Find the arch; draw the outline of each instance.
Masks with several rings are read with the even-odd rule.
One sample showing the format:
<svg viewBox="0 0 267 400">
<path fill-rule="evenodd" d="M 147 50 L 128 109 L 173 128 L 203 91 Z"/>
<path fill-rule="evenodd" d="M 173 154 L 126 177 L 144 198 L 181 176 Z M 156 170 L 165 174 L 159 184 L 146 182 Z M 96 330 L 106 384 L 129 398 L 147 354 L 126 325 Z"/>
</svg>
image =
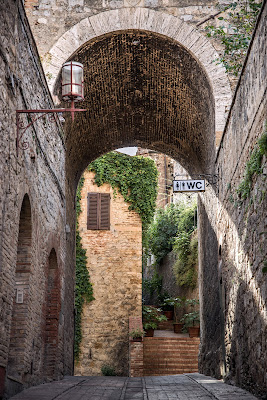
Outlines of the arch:
<svg viewBox="0 0 267 400">
<path fill-rule="evenodd" d="M 215 128 L 217 139 L 220 139 L 225 123 L 226 113 L 231 103 L 232 96 L 229 82 L 224 67 L 213 62 L 219 57 L 209 40 L 189 24 L 169 14 L 146 8 L 125 8 L 106 11 L 82 20 L 71 28 L 60 37 L 44 58 L 44 69 L 49 79 L 49 86 L 52 93 L 54 86 L 62 65 L 74 52 L 77 49 L 88 41 L 98 37 L 112 32 L 123 31 L 134 29 L 152 32 L 160 34 L 172 39 L 179 43 L 192 54 L 204 68 L 211 83 L 213 94 L 215 101 Z"/>
<path fill-rule="evenodd" d="M 50 253 L 48 260 L 47 287 L 45 310 L 45 330 L 44 334 L 45 338 L 44 359 L 44 373 L 46 377 L 51 379 L 56 378 L 55 374 L 58 363 L 58 359 L 59 325 L 59 318 L 61 306 L 60 285 L 60 278 L 57 257 L 55 249 L 53 248 Z"/>
<path fill-rule="evenodd" d="M 77 183 L 83 171 L 92 160 L 104 153 L 125 145 L 134 145 L 162 152 L 177 160 L 192 173 L 206 173 L 211 170 L 215 155 L 214 118 L 214 98 L 210 81 L 204 69 L 195 57 L 176 41 L 159 34 L 137 30 L 129 30 L 107 34 L 87 42 L 70 57 L 84 64 L 84 78 L 86 82 L 84 107 L 88 112 L 77 114 L 73 125 L 68 118 L 65 124 L 66 138 L 66 172 L 69 181 Z M 55 93 L 59 90 L 56 84 Z"/>
<path fill-rule="evenodd" d="M 31 301 L 30 284 L 30 278 L 32 265 L 32 216 L 30 200 L 28 194 L 25 194 L 22 203 L 20 215 L 16 265 L 15 278 L 15 282 L 11 328 L 10 339 L 7 374 L 24 383 L 25 374 L 29 369 L 28 348 L 27 336 L 31 329 L 30 318 Z"/>
</svg>

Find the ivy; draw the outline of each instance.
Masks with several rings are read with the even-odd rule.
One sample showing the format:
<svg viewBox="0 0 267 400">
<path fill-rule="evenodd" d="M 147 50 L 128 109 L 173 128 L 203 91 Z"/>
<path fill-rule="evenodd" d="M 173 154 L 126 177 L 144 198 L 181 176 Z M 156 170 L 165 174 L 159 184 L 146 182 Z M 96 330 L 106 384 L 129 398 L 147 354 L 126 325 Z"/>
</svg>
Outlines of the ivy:
<svg viewBox="0 0 267 400">
<path fill-rule="evenodd" d="M 162 276 L 160 276 L 155 270 L 151 279 L 144 279 L 143 282 L 143 291 L 147 291 L 151 297 L 155 292 L 158 298 L 159 297 L 162 289 Z"/>
<path fill-rule="evenodd" d="M 250 158 L 246 164 L 244 175 L 237 189 L 237 193 L 239 196 L 241 202 L 245 201 L 249 196 L 252 189 L 253 178 L 255 174 L 258 175 L 262 173 L 262 165 L 263 155 L 267 156 L 267 124 L 265 124 L 265 130 L 264 132 L 257 142 L 255 147 L 251 154 Z"/>
<path fill-rule="evenodd" d="M 185 232 L 181 232 L 178 236 L 175 241 L 174 250 L 177 255 L 177 259 L 173 267 L 174 274 L 178 285 L 190 288 L 195 288 L 197 283 L 197 270 L 196 266 L 198 261 L 198 248 L 197 229 L 193 233 Z"/>
<path fill-rule="evenodd" d="M 224 47 L 219 59 L 214 61 L 222 62 L 228 72 L 236 76 L 238 76 L 243 64 L 252 35 L 258 14 L 262 3 L 258 3 L 257 0 L 249 0 L 245 2 L 238 0 L 225 7 L 221 6 L 217 6 L 222 13 L 227 11 L 226 15 L 218 17 L 218 20 L 222 21 L 222 26 L 207 25 L 205 28 L 207 36 L 217 39 Z"/>
<path fill-rule="evenodd" d="M 89 273 L 87 267 L 87 261 L 86 250 L 82 248 L 81 238 L 79 230 L 78 218 L 81 212 L 81 207 L 80 203 L 81 197 L 81 190 L 84 184 L 84 179 L 83 176 L 80 180 L 77 191 L 76 212 L 76 273 L 75 296 L 75 329 L 74 352 L 75 361 L 79 361 L 80 351 L 80 345 L 82 338 L 82 332 L 81 325 L 83 306 L 85 301 L 89 302 L 94 300 L 92 284 L 90 282 L 90 278 Z"/>
<path fill-rule="evenodd" d="M 150 252 L 155 256 L 156 264 L 159 264 L 162 259 L 170 252 L 172 251 L 174 242 L 176 237 L 179 232 L 187 232 L 191 233 L 194 229 L 195 217 L 195 212 L 196 206 L 188 207 L 178 204 L 171 204 L 164 209 L 157 210 L 154 220 L 149 226 L 147 230 L 145 244 L 149 252 Z"/>
<path fill-rule="evenodd" d="M 122 195 L 125 201 L 130 203 L 129 210 L 135 210 L 140 216 L 142 220 L 144 229 L 153 217 L 156 203 L 157 191 L 157 177 L 158 173 L 154 161 L 148 158 L 140 157 L 131 157 L 120 153 L 112 152 L 104 155 L 97 159 L 88 166 L 88 171 L 95 171 L 95 182 L 99 187 L 105 183 L 109 183 L 113 189 L 115 197 L 118 190 Z M 75 307 L 76 311 L 75 320 L 75 341 L 74 348 L 75 360 L 78 361 L 80 353 L 80 345 L 82 338 L 81 322 L 83 306 L 85 301 L 89 302 L 94 300 L 92 284 L 90 282 L 90 278 L 86 263 L 87 259 L 86 250 L 82 248 L 81 237 L 79 233 L 78 218 L 81 212 L 81 207 L 80 203 L 81 197 L 81 190 L 84 184 L 83 176 L 80 180 L 77 191 L 77 200 L 76 211 L 77 215 L 76 236 L 76 274 Z"/>
<path fill-rule="evenodd" d="M 143 228 L 144 230 L 153 217 L 155 210 L 157 194 L 157 180 L 158 174 L 157 169 L 153 160 L 140 156 L 131 157 L 122 153 L 110 152 L 93 161 L 89 166 L 87 170 L 95 172 L 95 182 L 99 187 L 105 183 L 110 184 L 114 192 L 115 197 L 117 190 L 121 194 L 126 202 L 130 203 L 129 210 L 135 210 L 140 216 L 143 223 Z"/>
</svg>

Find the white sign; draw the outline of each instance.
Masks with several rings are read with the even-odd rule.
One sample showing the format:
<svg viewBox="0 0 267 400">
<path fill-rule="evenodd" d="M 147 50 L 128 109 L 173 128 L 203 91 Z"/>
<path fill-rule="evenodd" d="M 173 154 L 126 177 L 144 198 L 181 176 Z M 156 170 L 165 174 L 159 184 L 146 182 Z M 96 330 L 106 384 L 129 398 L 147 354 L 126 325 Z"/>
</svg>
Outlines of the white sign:
<svg viewBox="0 0 267 400">
<path fill-rule="evenodd" d="M 205 180 L 174 180 L 173 183 L 173 191 L 176 192 L 201 192 L 205 191 Z"/>
</svg>

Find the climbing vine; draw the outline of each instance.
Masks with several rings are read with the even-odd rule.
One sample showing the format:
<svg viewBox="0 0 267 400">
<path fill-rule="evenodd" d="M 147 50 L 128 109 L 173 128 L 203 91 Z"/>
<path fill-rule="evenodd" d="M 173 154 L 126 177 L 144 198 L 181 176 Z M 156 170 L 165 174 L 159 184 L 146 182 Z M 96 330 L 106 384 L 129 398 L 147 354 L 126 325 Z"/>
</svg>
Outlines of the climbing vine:
<svg viewBox="0 0 267 400">
<path fill-rule="evenodd" d="M 81 212 L 81 207 L 80 203 L 81 197 L 81 190 L 84 184 L 84 180 L 83 176 L 80 180 L 77 191 L 76 214 L 76 274 L 75 297 L 75 331 L 74 352 L 75 360 L 78 361 L 80 353 L 80 345 L 82 338 L 81 322 L 83 306 L 85 301 L 89 302 L 94 300 L 92 284 L 90 282 L 90 278 L 86 263 L 87 260 L 86 251 L 82 246 L 79 230 L 78 218 Z"/>
<path fill-rule="evenodd" d="M 197 229 L 193 233 L 187 232 L 181 232 L 176 239 L 174 246 L 174 250 L 177 255 L 177 259 L 173 267 L 174 274 L 178 285 L 191 288 L 195 288 L 197 283 L 197 272 L 198 252 L 198 248 Z"/>
<path fill-rule="evenodd" d="M 110 152 L 98 158 L 89 165 L 88 170 L 95 172 L 95 183 L 99 186 L 109 182 L 114 192 L 115 197 L 117 191 L 121 194 L 126 202 L 130 203 L 129 210 L 135 210 L 140 216 L 142 220 L 144 230 L 153 217 L 156 205 L 157 189 L 157 179 L 158 173 L 154 161 L 149 158 L 141 157 L 142 156 L 131 157 L 122 153 Z"/>
<path fill-rule="evenodd" d="M 228 199 L 232 203 L 236 206 L 240 206 L 243 202 L 249 198 L 252 189 L 254 176 L 259 175 L 263 172 L 262 162 L 264 156 L 267 157 L 267 124 L 266 122 L 264 132 L 258 140 L 253 150 L 250 155 L 250 157 L 245 166 L 244 174 L 242 179 L 237 188 L 233 188 L 229 182 L 228 189 L 230 192 Z M 262 192 L 261 201 L 264 199 L 266 191 L 264 189 Z M 253 198 L 251 198 L 251 205 L 253 202 Z"/>
<path fill-rule="evenodd" d="M 197 277 L 197 269 L 196 269 L 198 254 L 198 245 L 196 229 L 196 203 L 189 206 L 182 204 L 171 204 L 164 209 L 157 210 L 155 217 L 147 229 L 145 242 L 147 254 L 151 253 L 155 256 L 154 274 L 150 280 L 145 281 L 143 287 L 150 295 L 153 289 L 159 298 L 160 284 L 159 276 L 156 271 L 156 267 L 167 254 L 173 250 L 177 256 L 177 260 L 173 268 L 174 274 L 178 285 L 191 288 L 196 287 Z"/>
<path fill-rule="evenodd" d="M 228 72 L 236 76 L 238 75 L 242 67 L 252 35 L 258 14 L 262 3 L 255 0 L 242 1 L 238 0 L 233 2 L 225 7 L 218 5 L 220 11 L 218 19 L 221 21 L 221 25 L 217 26 L 210 24 L 205 27 L 206 33 L 208 37 L 212 37 L 218 40 L 223 46 L 223 50 L 221 51 L 219 59 L 214 61 L 222 62 Z"/>
<path fill-rule="evenodd" d="M 195 214 L 196 208 L 195 204 L 189 207 L 182 204 L 171 204 L 163 209 L 157 209 L 154 219 L 149 226 L 146 233 L 145 245 L 148 252 L 154 255 L 156 264 L 159 264 L 162 259 L 170 252 L 172 251 L 176 238 L 181 232 L 192 233 L 193 230 L 196 223 L 196 216 Z"/>
<path fill-rule="evenodd" d="M 262 173 L 262 164 L 263 156 L 267 154 L 267 123 L 265 126 L 265 131 L 262 135 L 257 142 L 255 147 L 251 154 L 250 158 L 246 164 L 244 175 L 237 189 L 237 192 L 242 202 L 248 198 L 250 194 L 252 188 L 253 178 L 255 174 L 258 175 Z"/>
<path fill-rule="evenodd" d="M 95 171 L 95 182 L 99 187 L 105 183 L 109 183 L 113 189 L 114 196 L 116 196 L 117 191 L 123 195 L 125 201 L 130 203 L 129 209 L 134 210 L 139 214 L 142 220 L 144 229 L 150 221 L 153 216 L 156 204 L 157 190 L 157 170 L 154 161 L 148 158 L 140 157 L 131 157 L 120 153 L 112 152 L 104 155 L 93 162 L 88 167 L 88 171 Z M 84 184 L 83 176 L 80 180 L 77 191 L 77 200 L 76 211 L 77 215 L 76 238 L 76 273 L 75 306 L 76 311 L 75 320 L 75 343 L 74 347 L 75 359 L 78 362 L 80 353 L 80 345 L 82 338 L 81 322 L 83 306 L 85 301 L 89 302 L 94 300 L 92 284 L 90 282 L 90 278 L 86 263 L 87 258 L 86 254 L 86 250 L 82 248 L 81 237 L 79 231 L 78 218 L 81 212 L 81 207 L 80 203 L 81 197 L 81 190 Z"/>
</svg>

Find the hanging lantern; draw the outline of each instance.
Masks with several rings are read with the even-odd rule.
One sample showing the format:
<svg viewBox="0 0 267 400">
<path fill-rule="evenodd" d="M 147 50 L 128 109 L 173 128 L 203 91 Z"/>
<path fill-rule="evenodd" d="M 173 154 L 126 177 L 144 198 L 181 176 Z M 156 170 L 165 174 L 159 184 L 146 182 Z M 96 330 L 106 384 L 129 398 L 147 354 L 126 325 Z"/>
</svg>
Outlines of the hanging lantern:
<svg viewBox="0 0 267 400">
<path fill-rule="evenodd" d="M 72 101 L 76 102 L 84 100 L 83 77 L 83 66 L 81 63 L 74 61 L 69 61 L 64 63 L 62 67 L 62 97 L 64 101 Z"/>
</svg>

